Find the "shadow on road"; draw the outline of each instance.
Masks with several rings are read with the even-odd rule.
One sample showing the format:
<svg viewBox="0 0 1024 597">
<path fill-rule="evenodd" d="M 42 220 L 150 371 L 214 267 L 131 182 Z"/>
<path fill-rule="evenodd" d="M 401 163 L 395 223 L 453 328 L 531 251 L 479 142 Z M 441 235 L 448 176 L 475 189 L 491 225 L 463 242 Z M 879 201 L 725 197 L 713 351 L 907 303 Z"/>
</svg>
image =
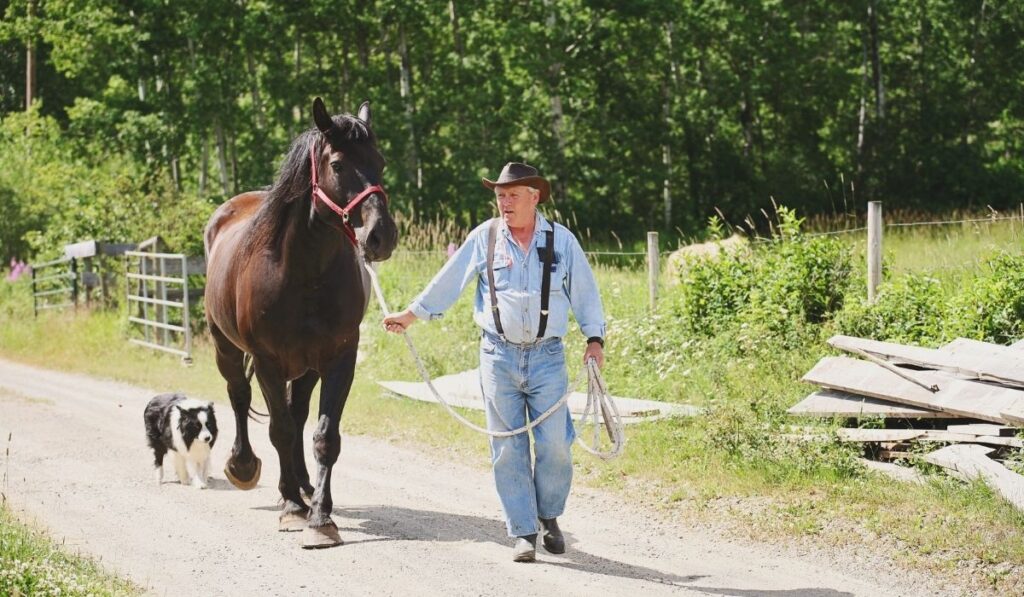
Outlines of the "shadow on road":
<svg viewBox="0 0 1024 597">
<path fill-rule="evenodd" d="M 389 540 L 456 542 L 469 541 L 511 546 L 502 522 L 491 518 L 388 506 L 342 507 L 333 511 L 343 537 L 348 533 L 357 533 L 371 536 L 367 539 L 346 539 L 346 545 Z M 739 597 L 767 596 L 774 597 L 845 597 L 853 594 L 829 589 L 814 588 L 786 590 L 750 590 L 693 586 L 694 582 L 703 579 L 707 575 L 681 575 L 626 563 L 581 551 L 576 546 L 571 533 L 565 532 L 569 548 L 564 555 L 547 557 L 542 547 L 538 547 L 539 563 L 597 574 L 613 576 L 668 585 L 681 586 L 715 595 Z"/>
</svg>

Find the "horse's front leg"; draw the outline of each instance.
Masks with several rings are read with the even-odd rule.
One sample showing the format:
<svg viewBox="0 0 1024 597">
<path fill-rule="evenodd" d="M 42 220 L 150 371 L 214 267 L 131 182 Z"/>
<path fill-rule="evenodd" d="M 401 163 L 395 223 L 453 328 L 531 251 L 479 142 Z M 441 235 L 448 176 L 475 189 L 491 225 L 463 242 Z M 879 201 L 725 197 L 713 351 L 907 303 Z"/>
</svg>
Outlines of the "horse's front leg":
<svg viewBox="0 0 1024 597">
<path fill-rule="evenodd" d="M 313 436 L 313 448 L 318 467 L 308 526 L 304 531 L 303 548 L 320 548 L 336 546 L 342 543 L 337 527 L 331 518 L 333 503 L 331 492 L 331 473 L 340 452 L 340 420 L 354 377 L 356 350 L 354 349 L 342 357 L 330 370 L 322 373 L 322 380 L 318 423 Z"/>
<path fill-rule="evenodd" d="M 227 388 L 236 424 L 236 433 L 230 456 L 225 465 L 225 476 L 236 487 L 246 490 L 253 489 L 259 481 L 261 472 L 261 460 L 253 453 L 248 434 L 248 420 L 251 402 L 251 386 L 246 376 L 244 364 L 244 353 L 222 334 L 217 326 L 211 322 L 210 330 L 216 346 L 216 363 L 219 371 L 227 383 Z"/>
<path fill-rule="evenodd" d="M 288 389 L 288 400 L 289 408 L 297 434 L 293 447 L 293 459 L 300 488 L 307 500 L 312 497 L 313 490 L 305 460 L 303 435 L 304 427 L 308 417 L 311 394 L 319 376 L 317 372 L 310 370 L 305 375 L 290 382 Z"/>
<path fill-rule="evenodd" d="M 279 531 L 300 531 L 305 524 L 309 510 L 300 494 L 298 479 L 295 470 L 293 452 L 297 432 L 286 399 L 286 381 L 284 375 L 274 363 L 258 359 L 255 363 L 256 375 L 267 403 L 270 418 L 269 433 L 271 441 L 278 455 L 281 469 L 279 488 L 283 501 L 279 522 Z"/>
</svg>

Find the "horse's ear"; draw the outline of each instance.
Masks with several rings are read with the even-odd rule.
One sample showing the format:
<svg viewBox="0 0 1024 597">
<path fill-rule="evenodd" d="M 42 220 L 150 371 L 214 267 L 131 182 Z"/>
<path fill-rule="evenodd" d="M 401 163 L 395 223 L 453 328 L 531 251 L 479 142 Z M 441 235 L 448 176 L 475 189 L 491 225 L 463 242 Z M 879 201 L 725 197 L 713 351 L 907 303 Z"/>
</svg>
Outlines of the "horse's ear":
<svg viewBox="0 0 1024 597">
<path fill-rule="evenodd" d="M 334 125 L 332 118 L 327 111 L 323 101 L 320 97 L 315 97 L 313 104 L 313 113 L 314 121 L 317 127 L 321 132 L 326 134 Z"/>
<path fill-rule="evenodd" d="M 371 123 L 371 116 L 370 101 L 364 101 L 360 106 L 357 112 L 357 117 L 368 125 L 372 124 Z"/>
</svg>

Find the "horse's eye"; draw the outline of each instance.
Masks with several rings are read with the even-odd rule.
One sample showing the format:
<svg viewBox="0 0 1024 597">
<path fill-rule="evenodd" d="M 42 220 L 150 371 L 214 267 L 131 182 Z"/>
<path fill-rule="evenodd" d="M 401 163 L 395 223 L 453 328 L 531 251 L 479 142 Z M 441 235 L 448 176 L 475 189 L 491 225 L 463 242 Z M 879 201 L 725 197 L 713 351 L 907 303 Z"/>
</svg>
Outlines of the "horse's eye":
<svg viewBox="0 0 1024 597">
<path fill-rule="evenodd" d="M 337 173 L 341 171 L 342 169 L 343 163 L 340 159 L 336 161 L 332 161 L 330 164 L 331 168 Z"/>
</svg>

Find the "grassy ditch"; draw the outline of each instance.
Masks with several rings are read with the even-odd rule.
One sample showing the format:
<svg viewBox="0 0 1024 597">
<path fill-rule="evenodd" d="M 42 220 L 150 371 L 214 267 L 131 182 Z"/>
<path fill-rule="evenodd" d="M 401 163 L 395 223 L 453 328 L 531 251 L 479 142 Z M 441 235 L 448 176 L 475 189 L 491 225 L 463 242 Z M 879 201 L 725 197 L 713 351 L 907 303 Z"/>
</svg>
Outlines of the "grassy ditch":
<svg viewBox="0 0 1024 597">
<path fill-rule="evenodd" d="M 599 256 L 595 267 L 609 320 L 606 378 L 613 393 L 707 407 L 706 416 L 649 423 L 628 428 L 629 443 L 624 457 L 607 464 L 578 451 L 577 479 L 691 521 L 727 527 L 743 536 L 871 550 L 910 566 L 955 576 L 975 587 L 1006 593 L 1024 589 L 1024 518 L 983 487 L 962 485 L 936 474 L 926 486 L 908 487 L 868 473 L 858 464 L 856 448 L 836 443 L 797 444 L 778 439 L 792 421 L 784 410 L 812 390 L 798 379 L 828 350 L 823 340 L 837 330 L 934 346 L 955 334 L 997 340 L 1024 330 L 1024 280 L 1011 272 L 1024 270 L 1020 255 L 1020 226 L 995 228 L 987 241 L 969 228 L 934 234 L 907 231 L 909 241 L 892 234 L 886 258 L 892 272 L 876 307 L 863 303 L 863 253 L 854 239 L 801 238 L 799 219 L 783 211 L 780 224 L 790 241 L 760 244 L 753 254 L 691 264 L 678 280 L 663 280 L 658 311 L 647 312 L 646 275 L 641 269 L 604 265 Z M 183 369 L 174 357 L 153 354 L 124 342 L 123 313 L 51 314 L 33 321 L 24 288 L 8 284 L 0 294 L 0 354 L 14 360 L 133 382 L 159 391 L 180 390 L 196 396 L 224 401 L 224 391 L 207 342 L 197 341 L 194 367 Z M 378 329 L 379 308 L 373 303 L 365 328 L 356 380 L 343 423 L 345 433 L 373 435 L 396 443 L 424 447 L 485 468 L 488 462 L 485 439 L 453 422 L 439 406 L 391 399 L 374 382 L 388 379 L 417 380 L 416 368 L 402 340 Z M 468 291 L 441 321 L 417 324 L 410 331 L 432 377 L 475 367 L 478 335 L 471 320 L 472 293 Z M 400 253 L 380 267 L 381 280 L 392 308 L 407 304 L 444 261 L 442 253 Z M 582 354 L 582 337 L 567 338 L 569 354 Z M 969 247 L 956 262 L 958 236 Z M 470 411 L 466 416 L 482 424 L 482 415 Z M 941 263 L 919 257 L 933 254 Z M 819 422 L 826 429 L 837 422 Z"/>
<path fill-rule="evenodd" d="M 20 596 L 57 596 L 142 595 L 142 589 L 128 581 L 109 574 L 91 559 L 69 554 L 60 546 L 54 543 L 41 532 L 19 522 L 4 503 L 0 508 L 0 595 Z"/>
</svg>

